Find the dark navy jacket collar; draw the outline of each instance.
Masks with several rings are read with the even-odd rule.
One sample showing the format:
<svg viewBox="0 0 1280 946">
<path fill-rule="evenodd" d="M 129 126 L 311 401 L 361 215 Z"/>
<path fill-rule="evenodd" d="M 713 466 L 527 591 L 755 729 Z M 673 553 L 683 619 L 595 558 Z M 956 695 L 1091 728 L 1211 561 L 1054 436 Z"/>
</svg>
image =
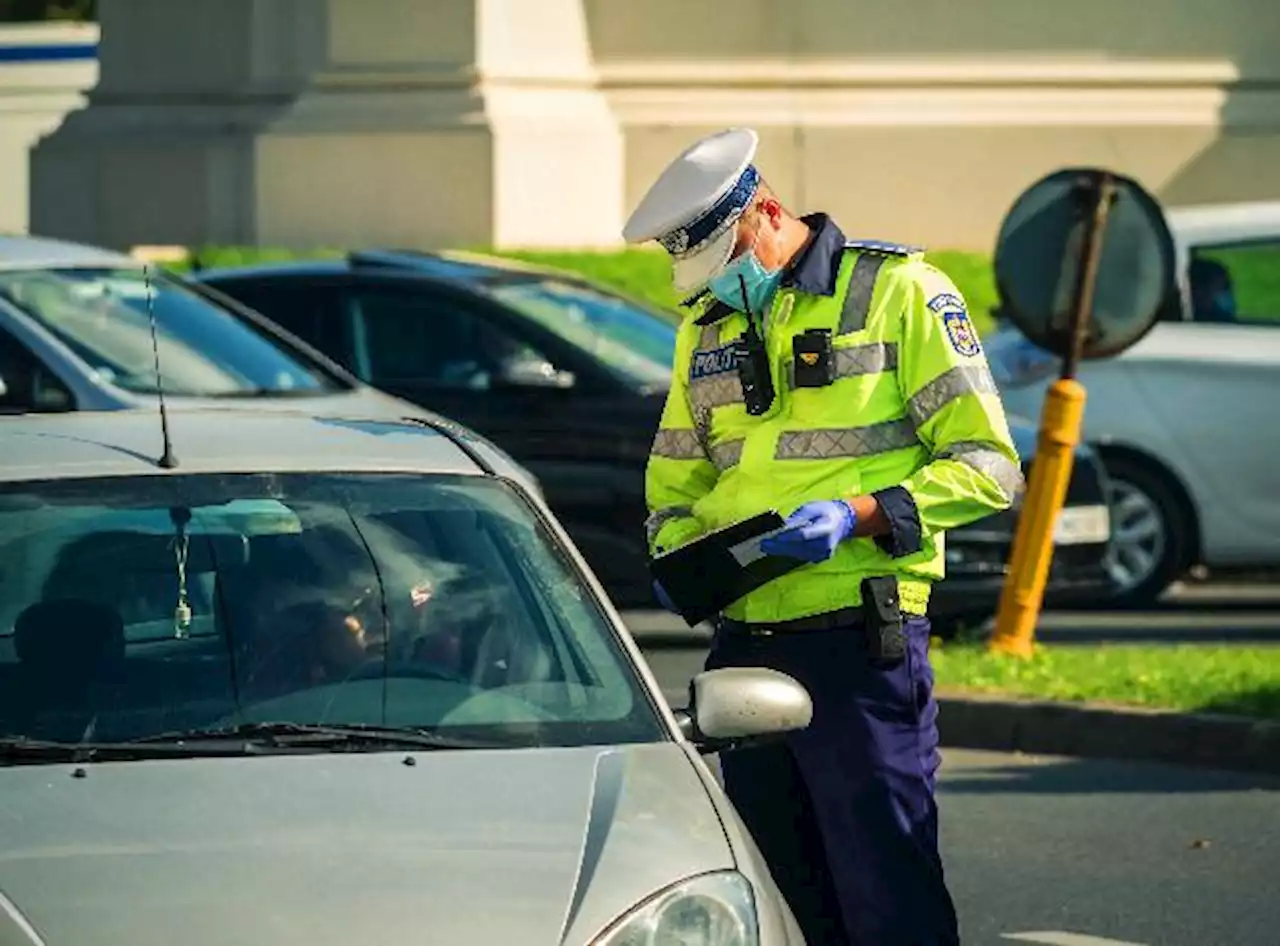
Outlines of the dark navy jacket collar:
<svg viewBox="0 0 1280 946">
<path fill-rule="evenodd" d="M 809 294 L 831 296 L 835 294 L 840 264 L 847 242 L 845 235 L 827 214 L 817 213 L 799 218 L 811 228 L 811 236 L 784 273 L 781 284 Z"/>
<path fill-rule="evenodd" d="M 827 214 L 815 213 L 800 218 L 811 230 L 809 238 L 783 274 L 781 286 L 816 295 L 831 296 L 835 295 L 840 264 L 847 242 L 845 235 Z M 695 320 L 698 325 L 708 325 L 737 311 L 716 299 L 706 312 Z M 681 305 L 691 305 L 709 295 L 709 290 L 704 290 L 697 295 L 684 301 Z"/>
</svg>

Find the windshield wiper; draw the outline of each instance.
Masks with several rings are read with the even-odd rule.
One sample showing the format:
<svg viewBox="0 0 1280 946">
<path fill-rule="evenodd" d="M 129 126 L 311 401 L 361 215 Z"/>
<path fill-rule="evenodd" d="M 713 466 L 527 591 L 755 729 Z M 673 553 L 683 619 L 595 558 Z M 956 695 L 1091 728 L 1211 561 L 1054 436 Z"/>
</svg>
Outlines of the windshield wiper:
<svg viewBox="0 0 1280 946">
<path fill-rule="evenodd" d="M 121 761 L 163 757 L 167 758 L 214 754 L 243 755 L 245 749 L 228 746 L 214 752 L 195 752 L 190 747 L 179 744 L 143 744 L 132 742 L 72 742 L 30 739 L 25 737 L 0 737 L 0 765 L 43 764 L 66 762 L 75 764 L 102 761 Z"/>
<path fill-rule="evenodd" d="M 299 748 L 373 748 L 406 747 L 423 750 L 497 748 L 497 744 L 447 736 L 426 729 L 388 727 L 365 724 L 321 724 L 269 721 L 246 723 L 224 728 L 197 729 L 155 735 L 132 741 L 129 745 L 157 745 L 190 746 L 194 743 L 206 745 L 227 742 L 286 749 Z"/>
</svg>

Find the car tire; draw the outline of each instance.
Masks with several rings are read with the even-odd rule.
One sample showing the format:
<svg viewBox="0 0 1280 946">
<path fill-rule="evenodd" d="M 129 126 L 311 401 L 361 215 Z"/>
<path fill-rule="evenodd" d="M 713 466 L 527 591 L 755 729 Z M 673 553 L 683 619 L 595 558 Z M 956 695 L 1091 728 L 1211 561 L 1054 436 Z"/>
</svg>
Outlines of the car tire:
<svg viewBox="0 0 1280 946">
<path fill-rule="evenodd" d="M 1171 475 L 1152 464 L 1122 454 L 1108 453 L 1102 458 L 1108 476 L 1112 523 L 1112 537 L 1104 562 L 1115 589 L 1105 602 L 1110 607 L 1137 608 L 1149 606 L 1192 565 L 1194 532 L 1190 505 Z"/>
</svg>

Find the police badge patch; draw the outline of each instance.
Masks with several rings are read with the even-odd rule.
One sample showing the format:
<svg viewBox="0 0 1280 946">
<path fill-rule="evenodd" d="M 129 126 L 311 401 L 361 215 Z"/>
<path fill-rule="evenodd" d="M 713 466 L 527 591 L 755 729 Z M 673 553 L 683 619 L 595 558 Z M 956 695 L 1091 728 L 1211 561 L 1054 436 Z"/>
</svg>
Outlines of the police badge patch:
<svg viewBox="0 0 1280 946">
<path fill-rule="evenodd" d="M 930 309 L 939 313 L 949 340 L 954 350 L 961 355 L 971 357 L 980 354 L 981 348 L 977 333 L 968 316 L 966 307 L 962 298 L 952 293 L 944 293 L 931 298 L 927 304 Z"/>
<path fill-rule="evenodd" d="M 689 375 L 690 381 L 714 376 L 737 370 L 737 348 L 735 343 L 730 344 L 710 351 L 696 351 L 691 361 Z"/>
</svg>

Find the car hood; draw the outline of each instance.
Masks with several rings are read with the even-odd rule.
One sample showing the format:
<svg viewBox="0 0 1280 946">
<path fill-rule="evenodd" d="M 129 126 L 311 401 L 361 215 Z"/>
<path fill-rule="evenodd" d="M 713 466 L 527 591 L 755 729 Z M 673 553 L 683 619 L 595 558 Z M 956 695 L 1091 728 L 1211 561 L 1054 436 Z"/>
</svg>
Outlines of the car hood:
<svg viewBox="0 0 1280 946">
<path fill-rule="evenodd" d="M 350 946 L 354 943 L 586 944 L 602 927 L 660 888 L 691 875 L 734 866 L 726 836 L 690 758 L 675 743 L 616 748 L 438 751 L 173 760 L 92 764 L 79 779 L 64 764 L 0 769 L 0 943 L 57 946 L 209 946 L 243 942 L 262 946 Z"/>
</svg>

